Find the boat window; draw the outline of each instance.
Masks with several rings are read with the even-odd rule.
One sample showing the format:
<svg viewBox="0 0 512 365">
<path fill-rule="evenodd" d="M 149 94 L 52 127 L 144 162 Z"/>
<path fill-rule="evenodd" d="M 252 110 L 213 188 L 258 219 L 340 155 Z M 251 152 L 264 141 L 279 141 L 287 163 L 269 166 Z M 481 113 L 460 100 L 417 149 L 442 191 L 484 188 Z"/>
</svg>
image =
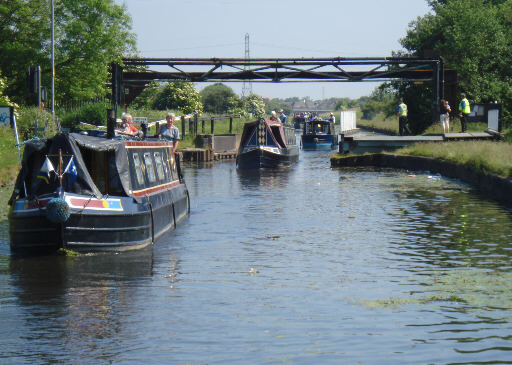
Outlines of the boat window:
<svg viewBox="0 0 512 365">
<path fill-rule="evenodd" d="M 171 164 L 169 158 L 169 149 L 166 149 L 162 151 L 162 156 L 163 164 L 165 175 L 166 176 L 170 179 L 172 180 L 173 178 L 173 173 Z"/>
<path fill-rule="evenodd" d="M 107 188 L 105 155 L 103 152 L 91 150 L 90 153 L 90 166 L 88 166 L 91 177 L 93 179 L 94 183 L 101 193 L 105 193 Z"/>
<path fill-rule="evenodd" d="M 147 176 L 150 183 L 154 183 L 156 180 L 155 171 L 152 158 L 150 152 L 145 152 L 143 155 L 144 160 L 146 167 Z"/>
<path fill-rule="evenodd" d="M 162 160 L 161 153 L 159 152 L 154 152 L 154 157 L 156 168 L 157 175 L 159 180 L 164 180 L 165 178 L 164 170 Z"/>
<path fill-rule="evenodd" d="M 144 186 L 144 178 L 142 170 L 142 166 L 139 154 L 137 153 L 133 153 L 134 169 L 136 174 L 137 182 L 139 185 L 140 186 Z"/>
<path fill-rule="evenodd" d="M 112 151 L 107 153 L 108 163 L 108 189 L 107 193 L 117 195 L 124 195 L 124 190 L 120 178 L 117 168 L 115 152 Z"/>
</svg>

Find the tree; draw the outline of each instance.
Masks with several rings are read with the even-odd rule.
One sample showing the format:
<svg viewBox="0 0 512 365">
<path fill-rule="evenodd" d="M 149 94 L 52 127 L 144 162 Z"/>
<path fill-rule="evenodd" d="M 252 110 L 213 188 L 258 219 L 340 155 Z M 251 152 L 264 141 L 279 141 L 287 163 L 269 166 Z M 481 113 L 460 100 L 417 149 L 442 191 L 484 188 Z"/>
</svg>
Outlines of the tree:
<svg viewBox="0 0 512 365">
<path fill-rule="evenodd" d="M 12 102 L 7 95 L 4 95 L 4 90 L 6 89 L 7 85 L 7 84 L 4 77 L 3 79 L 1 72 L 0 73 L 0 105 L 3 105 L 12 106 L 16 108 L 18 107 L 18 105 Z"/>
<path fill-rule="evenodd" d="M 201 98 L 199 94 L 195 89 L 193 83 L 185 82 L 173 82 L 171 83 L 167 83 L 158 93 L 153 104 L 153 108 L 160 110 L 178 110 L 184 113 L 191 113 L 196 110 L 200 112 L 203 110 L 203 106 L 201 102 Z"/>
<path fill-rule="evenodd" d="M 279 114 L 279 110 L 284 109 L 285 113 L 289 114 L 291 110 L 290 108 L 279 99 L 278 98 L 274 98 L 269 100 L 264 100 L 266 113 L 270 115 L 271 111 L 276 111 L 277 114 Z"/>
<path fill-rule="evenodd" d="M 228 112 L 230 105 L 233 101 L 232 98 L 238 98 L 238 97 L 231 88 L 221 83 L 216 83 L 203 88 L 200 93 L 205 112 L 220 114 Z"/>
<path fill-rule="evenodd" d="M 361 109 L 364 119 L 368 119 L 375 115 L 379 113 L 383 113 L 386 117 L 390 117 L 396 114 L 396 106 L 397 98 L 391 84 L 387 83 L 381 85 L 375 89 L 367 100 L 362 104 Z"/>
<path fill-rule="evenodd" d="M 245 109 L 244 100 L 235 95 L 235 96 L 228 98 L 227 103 L 228 106 L 227 113 L 231 115 L 237 115 L 237 114 L 246 116 L 247 114 L 246 110 Z"/>
<path fill-rule="evenodd" d="M 56 98 L 57 102 L 72 99 L 85 99 L 107 95 L 108 68 L 111 62 L 120 60 L 122 56 L 135 50 L 135 37 L 131 32 L 131 20 L 124 5 L 118 5 L 112 0 L 60 0 L 55 2 L 55 36 Z M 40 65 L 43 73 L 43 84 L 49 86 L 51 74 L 50 45 L 50 12 L 48 0 L 10 0 L 2 2 L 0 10 L 0 66 L 8 80 L 7 93 L 20 103 L 26 102 L 28 94 L 25 82 L 28 66 Z"/>
<path fill-rule="evenodd" d="M 252 113 L 253 117 L 260 118 L 264 117 L 265 113 L 265 105 L 263 100 L 262 97 L 256 94 L 251 94 L 244 99 L 245 107 L 247 113 Z"/>
<path fill-rule="evenodd" d="M 357 100 L 355 100 L 348 98 L 340 98 L 336 100 L 335 106 L 335 110 L 345 110 L 356 107 L 358 103 Z"/>
<path fill-rule="evenodd" d="M 512 56 L 512 0 L 472 0 L 470 7 L 467 0 L 429 1 L 434 13 L 423 16 L 411 23 L 406 35 L 401 41 L 402 45 L 414 55 L 422 56 L 424 51 L 434 49 L 439 50 L 446 63 L 446 67 L 457 70 L 460 91 L 465 91 L 472 102 L 485 102 L 493 100 L 497 100 L 503 103 L 505 118 L 510 119 L 512 108 L 512 91 L 510 87 L 512 79 L 512 66 L 509 61 Z M 406 92 L 412 97 L 424 98 L 429 88 L 425 86 L 408 86 L 400 85 L 401 92 Z M 430 97 L 425 100 L 419 99 L 411 100 L 413 104 L 428 104 Z M 458 101 L 452 100 L 452 104 Z"/>
<path fill-rule="evenodd" d="M 162 88 L 158 83 L 154 82 L 149 86 L 144 89 L 132 102 L 130 106 L 137 109 L 152 109 L 154 103 L 158 95 Z"/>
</svg>

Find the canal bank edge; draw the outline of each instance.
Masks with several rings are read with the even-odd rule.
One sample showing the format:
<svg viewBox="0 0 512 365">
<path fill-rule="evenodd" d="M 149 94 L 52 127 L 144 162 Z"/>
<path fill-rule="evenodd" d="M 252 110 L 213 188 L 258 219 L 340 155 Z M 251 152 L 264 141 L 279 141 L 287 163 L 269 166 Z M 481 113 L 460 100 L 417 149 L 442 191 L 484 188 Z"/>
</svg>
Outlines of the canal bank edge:
<svg viewBox="0 0 512 365">
<path fill-rule="evenodd" d="M 470 167 L 457 164 L 448 161 L 427 157 L 393 154 L 387 153 L 344 156 L 336 155 L 331 156 L 331 167 L 359 167 L 364 166 L 383 167 L 387 167 L 418 171 L 429 171 L 432 173 L 437 173 L 450 178 L 455 178 L 473 186 L 481 192 L 489 197 L 507 205 L 512 206 L 512 180 L 500 176 L 495 174 L 479 172 Z"/>
</svg>

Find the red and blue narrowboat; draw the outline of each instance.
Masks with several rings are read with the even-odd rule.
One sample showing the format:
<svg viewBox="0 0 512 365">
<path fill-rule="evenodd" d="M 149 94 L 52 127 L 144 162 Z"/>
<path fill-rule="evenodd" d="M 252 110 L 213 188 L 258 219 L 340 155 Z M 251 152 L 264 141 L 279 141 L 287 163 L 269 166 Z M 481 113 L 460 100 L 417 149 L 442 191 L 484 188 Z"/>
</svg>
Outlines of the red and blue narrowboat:
<svg viewBox="0 0 512 365">
<path fill-rule="evenodd" d="M 189 195 L 180 169 L 179 158 L 172 155 L 172 145 L 168 142 L 155 139 L 129 140 L 122 138 L 109 139 L 92 132 L 62 133 L 48 139 L 29 142 L 25 146 L 21 169 L 16 181 L 14 190 L 9 201 L 10 209 L 8 217 L 11 251 L 16 252 L 47 251 L 62 248 L 82 252 L 131 250 L 145 247 L 172 229 L 190 213 Z"/>
</svg>

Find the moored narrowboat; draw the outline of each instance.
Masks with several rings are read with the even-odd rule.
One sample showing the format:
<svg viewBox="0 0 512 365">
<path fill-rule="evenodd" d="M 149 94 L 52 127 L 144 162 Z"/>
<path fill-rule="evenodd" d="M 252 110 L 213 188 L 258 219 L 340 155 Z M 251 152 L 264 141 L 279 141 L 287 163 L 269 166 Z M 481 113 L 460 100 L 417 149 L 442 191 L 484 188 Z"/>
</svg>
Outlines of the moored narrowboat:
<svg viewBox="0 0 512 365">
<path fill-rule="evenodd" d="M 172 157 L 172 143 L 149 138 L 144 140 L 111 139 L 84 133 L 58 134 L 52 138 L 32 142 L 25 144 L 22 166 L 9 202 L 9 229 L 11 250 L 27 252 L 64 248 L 81 252 L 118 251 L 141 248 L 152 243 L 159 237 L 171 230 L 189 214 L 189 194 L 180 170 L 179 158 Z"/>
<path fill-rule="evenodd" d="M 239 169 L 277 168 L 293 166 L 298 160 L 298 152 L 294 129 L 289 127 L 284 127 L 280 121 L 272 121 L 268 119 L 261 119 L 256 121 L 246 123 L 243 130 L 236 162 Z"/>
<path fill-rule="evenodd" d="M 329 150 L 336 147 L 337 143 L 337 136 L 334 129 L 334 123 L 328 120 L 316 119 L 317 120 L 307 121 L 304 123 L 301 137 L 301 145 L 304 150 Z"/>
</svg>

